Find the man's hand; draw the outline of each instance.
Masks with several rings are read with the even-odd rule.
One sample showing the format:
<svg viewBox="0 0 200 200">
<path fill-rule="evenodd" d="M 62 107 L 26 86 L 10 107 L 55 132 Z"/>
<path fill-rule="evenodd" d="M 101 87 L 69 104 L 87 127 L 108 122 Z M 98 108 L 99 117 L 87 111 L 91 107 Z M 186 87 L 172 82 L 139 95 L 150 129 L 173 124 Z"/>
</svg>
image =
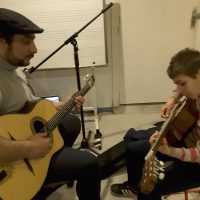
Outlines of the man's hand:
<svg viewBox="0 0 200 200">
<path fill-rule="evenodd" d="M 75 104 L 73 108 L 72 107 L 71 112 L 75 112 L 79 110 L 80 109 L 82 104 L 83 104 L 85 100 L 82 96 L 77 96 L 76 98 L 75 95 L 76 96 L 77 93 L 74 93 L 72 96 L 68 96 L 64 101 L 56 102 L 54 102 L 55 107 L 58 109 L 59 109 L 68 103 L 72 98 L 75 97 L 75 99 Z"/>
<path fill-rule="evenodd" d="M 170 114 L 171 109 L 172 110 L 176 103 L 176 99 L 172 97 L 170 97 L 166 103 L 161 107 L 160 114 L 162 118 L 168 118 Z"/>
<path fill-rule="evenodd" d="M 158 151 L 161 153 L 166 154 L 164 155 L 169 155 L 170 157 L 171 153 L 171 148 L 168 144 L 166 139 L 164 137 L 162 140 L 161 138 L 161 142 L 160 140 Z M 151 145 L 152 146 L 157 140 L 160 134 L 161 133 L 157 131 L 150 137 L 149 141 Z"/>
<path fill-rule="evenodd" d="M 166 138 L 163 138 L 161 141 L 160 145 L 158 149 L 159 152 L 169 156 L 173 153 L 172 152 L 171 146 L 168 145 Z"/>
<path fill-rule="evenodd" d="M 48 137 L 46 137 L 46 133 L 38 133 L 33 135 L 28 139 L 26 143 L 29 150 L 27 153 L 27 157 L 30 159 L 38 159 L 44 157 L 51 149 L 53 144 L 52 143 L 51 139 Z"/>
<path fill-rule="evenodd" d="M 67 97 L 65 103 L 64 101 L 64 105 L 72 99 L 73 97 L 75 97 L 75 100 L 75 104 L 73 108 L 72 107 L 71 112 L 75 112 L 79 110 L 84 102 L 86 100 L 81 96 L 77 96 L 76 98 L 75 96 L 77 95 L 77 92 L 75 93 L 71 96 Z"/>
<path fill-rule="evenodd" d="M 79 96 L 75 98 L 75 103 L 76 103 L 74 107 L 73 107 L 71 111 L 74 112 L 78 111 L 81 107 L 85 100 L 84 99 L 82 96 Z"/>
<path fill-rule="evenodd" d="M 161 133 L 157 131 L 155 132 L 151 135 L 151 136 L 149 140 L 149 142 L 151 145 L 152 146 L 157 140 L 160 134 Z"/>
<path fill-rule="evenodd" d="M 162 107 L 160 111 L 160 114 L 162 118 L 168 118 L 170 114 L 171 111 L 177 102 L 181 99 L 183 95 L 181 93 L 178 89 L 177 87 L 174 91 L 173 89 L 173 93 L 172 95 Z"/>
</svg>

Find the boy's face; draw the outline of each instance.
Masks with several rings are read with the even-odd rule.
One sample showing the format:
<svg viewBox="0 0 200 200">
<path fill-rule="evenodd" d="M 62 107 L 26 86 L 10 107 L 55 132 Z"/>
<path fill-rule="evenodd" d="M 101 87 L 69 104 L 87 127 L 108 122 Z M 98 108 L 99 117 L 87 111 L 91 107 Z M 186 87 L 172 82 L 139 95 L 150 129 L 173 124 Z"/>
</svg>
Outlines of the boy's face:
<svg viewBox="0 0 200 200">
<path fill-rule="evenodd" d="M 188 97 L 186 98 L 197 99 L 200 95 L 200 71 L 197 72 L 196 78 L 192 78 L 184 74 L 179 75 L 174 79 L 174 83 L 177 85 L 177 89 L 182 95 Z"/>
<path fill-rule="evenodd" d="M 3 53 L 4 54 L 0 56 L 11 64 L 15 66 L 26 66 L 30 64 L 30 60 L 34 55 L 37 51 L 37 49 L 34 43 L 35 35 L 33 34 L 29 34 L 23 35 L 19 34 L 15 34 L 13 38 L 12 42 L 10 45 L 6 43 L 5 42 Z"/>
</svg>

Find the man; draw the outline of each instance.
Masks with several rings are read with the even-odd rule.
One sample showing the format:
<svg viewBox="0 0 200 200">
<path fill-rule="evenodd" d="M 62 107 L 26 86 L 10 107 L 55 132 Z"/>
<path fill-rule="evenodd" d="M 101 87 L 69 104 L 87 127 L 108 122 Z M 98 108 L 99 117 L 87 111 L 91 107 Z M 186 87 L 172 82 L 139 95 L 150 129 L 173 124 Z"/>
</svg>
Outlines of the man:
<svg viewBox="0 0 200 200">
<path fill-rule="evenodd" d="M 194 115 L 194 123 L 184 135 L 179 143 L 179 146 L 171 145 L 165 138 L 161 140 L 156 156 L 159 160 L 170 161 L 165 168 L 165 179 L 159 180 L 152 188 L 152 182 L 147 186 L 153 190 L 145 193 L 145 190 L 141 190 L 141 183 L 143 172 L 144 162 L 144 158 L 150 149 L 150 148 L 157 140 L 160 133 L 157 131 L 151 136 L 149 140 L 141 140 L 134 142 L 130 142 L 127 147 L 126 155 L 127 163 L 128 181 L 118 184 L 113 184 L 111 187 L 111 193 L 116 196 L 123 197 L 137 197 L 138 200 L 161 200 L 162 196 L 165 195 L 186 190 L 200 186 L 200 180 L 198 175 L 200 174 L 200 119 Z M 175 95 L 171 100 L 167 102 L 170 105 L 165 105 L 161 112 L 161 113 L 165 118 L 167 116 L 167 112 L 170 112 L 173 103 L 174 99 L 179 99 L 182 95 L 190 99 L 196 100 L 198 112 L 200 112 L 200 52 L 188 48 L 178 52 L 177 54 L 173 56 L 167 71 L 170 78 L 173 80 L 177 87 Z M 182 123 L 187 123 L 187 118 L 186 121 Z"/>
<path fill-rule="evenodd" d="M 39 27 L 26 17 L 14 11 L 0 7 L 0 115 L 3 116 L 8 113 L 17 113 L 22 109 L 27 101 L 32 101 L 38 99 L 31 92 L 25 81 L 17 75 L 16 70 L 19 67 L 23 67 L 29 65 L 31 59 L 37 51 L 34 41 L 36 33 L 43 33 L 43 29 Z M 63 120 L 58 127 L 64 140 L 64 146 L 52 156 L 44 185 L 52 182 L 72 180 L 77 180 L 77 194 L 80 200 L 100 200 L 100 168 L 94 155 L 80 150 L 71 148 L 80 131 L 80 120 L 75 116 L 69 113 Z M 53 145 L 51 138 L 47 137 L 45 132 L 43 133 L 34 134 L 29 138 L 18 141 L 5 139 L 4 137 L 0 136 L 0 165 L 18 160 L 29 159 L 39 159 L 45 157 L 51 149 Z M 79 96 L 75 100 L 76 105 L 73 107 L 72 111 L 76 111 L 84 101 L 83 97 Z M 41 192 L 34 197 L 34 199 L 46 199 L 42 195 L 43 188 L 41 188 Z M 56 108 L 60 108 L 67 102 L 59 102 L 55 104 Z"/>
</svg>

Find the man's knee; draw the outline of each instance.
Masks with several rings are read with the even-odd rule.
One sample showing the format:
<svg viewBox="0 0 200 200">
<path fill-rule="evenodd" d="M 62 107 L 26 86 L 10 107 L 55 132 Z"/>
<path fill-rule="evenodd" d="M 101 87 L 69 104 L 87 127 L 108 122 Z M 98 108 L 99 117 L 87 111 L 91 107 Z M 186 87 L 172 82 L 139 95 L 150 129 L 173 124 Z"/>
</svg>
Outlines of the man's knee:
<svg viewBox="0 0 200 200">
<path fill-rule="evenodd" d="M 68 116 L 67 114 L 61 122 L 60 122 L 58 127 L 60 132 L 65 133 L 79 133 L 81 128 L 81 125 L 80 120 L 76 115 L 68 114 Z"/>
</svg>

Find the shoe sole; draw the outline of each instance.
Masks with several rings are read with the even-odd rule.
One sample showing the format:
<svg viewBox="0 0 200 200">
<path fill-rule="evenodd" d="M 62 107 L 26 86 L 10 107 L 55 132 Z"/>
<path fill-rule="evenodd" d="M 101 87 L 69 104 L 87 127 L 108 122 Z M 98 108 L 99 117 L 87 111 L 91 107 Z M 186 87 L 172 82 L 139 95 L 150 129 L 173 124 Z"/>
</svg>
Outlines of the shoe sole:
<svg viewBox="0 0 200 200">
<path fill-rule="evenodd" d="M 119 194 L 113 193 L 111 190 L 111 194 L 114 196 L 118 197 L 131 198 L 136 197 L 136 195 L 135 194 L 131 195 L 124 195 L 126 194 L 122 195 L 117 195 Z"/>
</svg>

